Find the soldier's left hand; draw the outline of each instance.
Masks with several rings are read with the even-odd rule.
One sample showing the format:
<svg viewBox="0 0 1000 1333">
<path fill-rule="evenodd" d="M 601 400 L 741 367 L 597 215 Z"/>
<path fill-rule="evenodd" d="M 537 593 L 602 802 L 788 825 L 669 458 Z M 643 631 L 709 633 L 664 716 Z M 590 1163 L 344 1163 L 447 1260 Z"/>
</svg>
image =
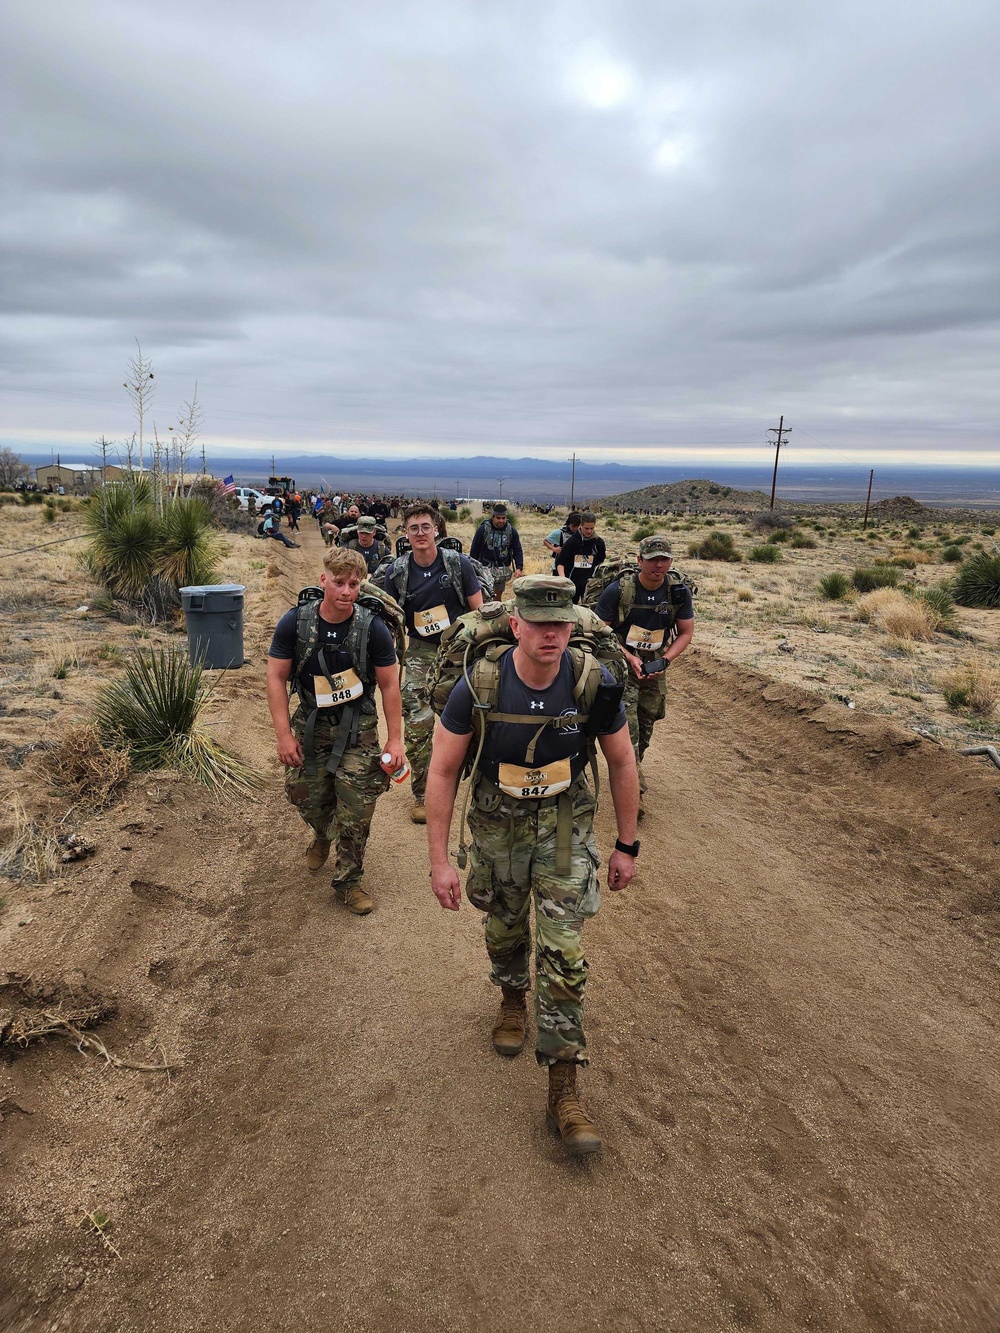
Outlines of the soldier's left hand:
<svg viewBox="0 0 1000 1333">
<path fill-rule="evenodd" d="M 634 876 L 636 863 L 635 858 L 624 853 L 614 850 L 609 859 L 607 880 L 608 888 L 613 891 L 619 891 L 628 886 Z"/>
</svg>

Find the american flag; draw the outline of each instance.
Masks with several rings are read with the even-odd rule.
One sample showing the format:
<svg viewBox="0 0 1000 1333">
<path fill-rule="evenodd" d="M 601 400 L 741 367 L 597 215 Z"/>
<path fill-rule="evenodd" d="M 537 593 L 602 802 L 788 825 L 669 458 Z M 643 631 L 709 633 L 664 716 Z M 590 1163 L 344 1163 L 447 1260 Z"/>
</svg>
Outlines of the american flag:
<svg viewBox="0 0 1000 1333">
<path fill-rule="evenodd" d="M 223 490 L 224 494 L 229 495 L 235 493 L 236 487 L 234 476 L 230 473 L 223 481 Z"/>
</svg>

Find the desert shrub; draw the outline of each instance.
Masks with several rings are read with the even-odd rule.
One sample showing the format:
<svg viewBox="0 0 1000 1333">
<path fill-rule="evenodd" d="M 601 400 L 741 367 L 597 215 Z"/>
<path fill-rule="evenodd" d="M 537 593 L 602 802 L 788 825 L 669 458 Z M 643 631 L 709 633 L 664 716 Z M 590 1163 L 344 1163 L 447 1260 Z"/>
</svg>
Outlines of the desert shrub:
<svg viewBox="0 0 1000 1333">
<path fill-rule="evenodd" d="M 768 538 L 768 542 L 774 544 L 787 542 L 790 537 L 790 533 L 788 529 L 782 528 L 775 528 L 770 534 Z"/>
<path fill-rule="evenodd" d="M 816 549 L 818 544 L 815 539 L 804 533 L 795 533 L 790 540 L 790 546 L 794 549 Z"/>
<path fill-rule="evenodd" d="M 922 535 L 920 527 L 912 526 L 907 529 L 907 537 L 911 540 L 919 538 Z"/>
<path fill-rule="evenodd" d="M 446 521 L 457 521 L 458 517 L 458 512 L 456 509 L 449 507 L 441 507 L 440 512 Z"/>
<path fill-rule="evenodd" d="M 938 623 L 938 617 L 931 607 L 921 599 L 909 599 L 901 595 L 900 601 L 887 604 L 877 613 L 876 622 L 889 634 L 898 639 L 928 642 L 932 640 Z"/>
<path fill-rule="evenodd" d="M 956 710 L 966 709 L 984 717 L 992 717 L 1000 700 L 1000 671 L 969 662 L 943 676 L 940 683 L 941 691 L 949 707 Z"/>
<path fill-rule="evenodd" d="M 953 587 L 954 600 L 962 606 L 987 609 L 1000 608 L 1000 554 L 987 552 L 974 555 L 964 563 L 957 573 Z"/>
<path fill-rule="evenodd" d="M 46 497 L 42 492 L 35 491 L 33 492 L 27 491 L 22 493 L 21 502 L 24 506 L 41 505 Z"/>
<path fill-rule="evenodd" d="M 892 588 L 897 585 L 901 576 L 901 571 L 897 566 L 889 565 L 856 568 L 851 575 L 851 581 L 855 589 L 860 593 L 864 593 L 883 588 Z"/>
<path fill-rule="evenodd" d="M 935 620 L 935 628 L 943 628 L 953 624 L 955 617 L 955 603 L 950 591 L 946 588 L 938 586 L 926 589 L 921 591 L 918 596 L 930 610 Z"/>
<path fill-rule="evenodd" d="M 168 506 L 161 522 L 159 536 L 159 547 L 155 562 L 155 573 L 167 578 L 174 587 L 210 584 L 215 581 L 218 562 L 221 556 L 221 548 L 218 538 L 211 532 L 211 517 L 207 506 L 199 497 L 178 498 Z"/>
<path fill-rule="evenodd" d="M 946 563 L 960 563 L 963 558 L 961 547 L 953 543 L 946 546 L 941 553 L 941 560 Z"/>
<path fill-rule="evenodd" d="M 733 562 L 738 562 L 741 558 L 731 535 L 713 531 L 700 542 L 692 543 L 688 548 L 689 556 L 700 559 Z"/>
<path fill-rule="evenodd" d="M 31 882 L 44 882 L 59 871 L 60 852 L 57 840 L 27 816 L 20 796 L 15 792 L 12 799 L 10 825 L 2 830 L 3 835 L 0 839 L 0 874 Z"/>
<path fill-rule="evenodd" d="M 996 531 L 995 527 L 983 527 L 981 530 L 982 533 L 987 536 L 993 536 Z"/>
<path fill-rule="evenodd" d="M 631 537 L 633 541 L 637 542 L 649 536 L 653 535 L 656 530 L 652 525 L 640 525 L 633 530 Z"/>
<path fill-rule="evenodd" d="M 878 558 L 873 562 L 875 567 L 884 567 L 888 566 L 903 569 L 914 569 L 916 566 L 916 561 L 908 556 L 891 556 L 887 557 Z"/>
<path fill-rule="evenodd" d="M 854 605 L 853 616 L 856 620 L 866 623 L 873 623 L 887 607 L 897 607 L 901 605 L 905 605 L 907 600 L 900 590 L 892 588 L 879 588 L 862 594 Z"/>
<path fill-rule="evenodd" d="M 88 726 L 69 730 L 56 749 L 46 754 L 44 765 L 55 783 L 70 790 L 77 798 L 84 799 L 94 808 L 104 808 L 119 794 L 131 771 L 131 761 L 127 750 L 109 749 L 102 745 L 96 728 Z"/>
<path fill-rule="evenodd" d="M 754 602 L 754 593 L 750 588 L 742 587 L 737 590 L 737 601 L 745 603 Z"/>
<path fill-rule="evenodd" d="M 116 602 L 155 621 L 180 606 L 177 589 L 185 584 L 214 582 L 220 550 L 218 540 L 211 531 L 212 511 L 204 496 L 180 498 L 169 503 L 162 517 L 155 512 L 149 480 L 140 477 L 101 486 L 83 515 L 90 541 L 83 558 L 86 567 Z"/>
<path fill-rule="evenodd" d="M 794 522 L 789 518 L 772 511 L 763 511 L 753 515 L 750 520 L 750 527 L 756 532 L 791 529 Z"/>
<path fill-rule="evenodd" d="M 244 795 L 260 786 L 260 778 L 249 766 L 198 727 L 198 718 L 211 694 L 204 686 L 202 666 L 190 664 L 185 651 L 139 650 L 126 666 L 123 677 L 106 688 L 98 698 L 95 718 L 97 735 L 105 748 L 127 751 L 135 770 L 149 770 L 175 765 L 211 788 L 226 788 Z"/>
<path fill-rule="evenodd" d="M 465 522 L 470 521 L 471 517 L 471 510 L 467 507 L 462 507 L 458 512 L 458 521 Z"/>
<path fill-rule="evenodd" d="M 45 523 L 51 524 L 55 522 L 57 517 L 57 512 L 54 506 L 46 505 L 43 509 L 41 517 Z"/>
<path fill-rule="evenodd" d="M 748 554 L 748 558 L 752 561 L 758 563 L 775 563 L 781 560 L 782 556 L 780 551 L 775 545 L 769 543 L 762 545 L 758 545 L 751 548 Z"/>
<path fill-rule="evenodd" d="M 820 595 L 827 600 L 842 600 L 849 592 L 851 584 L 847 577 L 839 571 L 835 571 L 821 578 L 818 585 Z"/>
</svg>

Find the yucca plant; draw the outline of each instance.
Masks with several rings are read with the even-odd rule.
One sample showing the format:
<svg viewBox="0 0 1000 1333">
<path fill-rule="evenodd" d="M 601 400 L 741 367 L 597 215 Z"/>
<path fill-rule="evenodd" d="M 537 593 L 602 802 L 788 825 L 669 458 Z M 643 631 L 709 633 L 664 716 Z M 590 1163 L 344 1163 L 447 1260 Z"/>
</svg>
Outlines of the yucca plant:
<svg viewBox="0 0 1000 1333">
<path fill-rule="evenodd" d="M 175 588 L 212 583 L 216 577 L 217 562 L 221 554 L 221 545 L 211 530 L 211 514 L 206 504 L 198 497 L 177 498 L 168 507 L 163 518 L 159 553 L 155 561 L 156 572 L 167 579 Z"/>
<path fill-rule="evenodd" d="M 260 786 L 260 778 L 249 766 L 198 727 L 198 718 L 211 694 L 203 685 L 201 665 L 191 665 L 183 651 L 140 650 L 126 666 L 123 678 L 106 688 L 98 699 L 95 722 L 102 744 L 129 752 L 133 768 L 143 770 L 174 766 L 186 771 L 207 786 L 246 794 Z"/>
<path fill-rule="evenodd" d="M 953 587 L 954 600 L 962 606 L 986 609 L 1000 608 L 1000 553 L 984 552 L 973 556 L 963 564 L 955 579 Z"/>
<path fill-rule="evenodd" d="M 847 594 L 851 586 L 849 580 L 842 572 L 835 571 L 822 577 L 818 584 L 820 595 L 824 598 L 830 600 L 842 600 Z"/>
<path fill-rule="evenodd" d="M 86 559 L 91 571 L 113 597 L 134 603 L 141 601 L 154 574 L 154 565 L 161 542 L 160 523 L 150 506 L 118 509 L 117 501 L 112 507 L 101 504 L 87 511 L 87 525 L 92 536 Z"/>
</svg>

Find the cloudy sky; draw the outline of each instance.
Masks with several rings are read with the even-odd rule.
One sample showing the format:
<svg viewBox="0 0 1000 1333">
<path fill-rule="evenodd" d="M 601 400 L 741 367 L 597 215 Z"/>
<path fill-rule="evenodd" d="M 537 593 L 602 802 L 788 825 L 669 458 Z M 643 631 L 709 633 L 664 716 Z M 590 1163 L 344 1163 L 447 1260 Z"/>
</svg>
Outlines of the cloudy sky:
<svg viewBox="0 0 1000 1333">
<path fill-rule="evenodd" d="M 3 438 L 21 449 L 88 447 L 99 433 L 122 439 L 135 425 L 122 381 L 137 338 L 155 366 L 153 416 L 162 434 L 198 382 L 209 445 L 402 455 L 500 453 L 655 462 L 766 462 L 765 430 L 783 413 L 794 428 L 791 462 L 998 462 L 1000 11 L 994 0 L 841 0 L 822 6 L 795 0 L 613 0 L 339 3 L 177 0 L 156 7 L 106 0 L 12 0 L 3 7 L 4 155 L 2 337 Z"/>
</svg>

